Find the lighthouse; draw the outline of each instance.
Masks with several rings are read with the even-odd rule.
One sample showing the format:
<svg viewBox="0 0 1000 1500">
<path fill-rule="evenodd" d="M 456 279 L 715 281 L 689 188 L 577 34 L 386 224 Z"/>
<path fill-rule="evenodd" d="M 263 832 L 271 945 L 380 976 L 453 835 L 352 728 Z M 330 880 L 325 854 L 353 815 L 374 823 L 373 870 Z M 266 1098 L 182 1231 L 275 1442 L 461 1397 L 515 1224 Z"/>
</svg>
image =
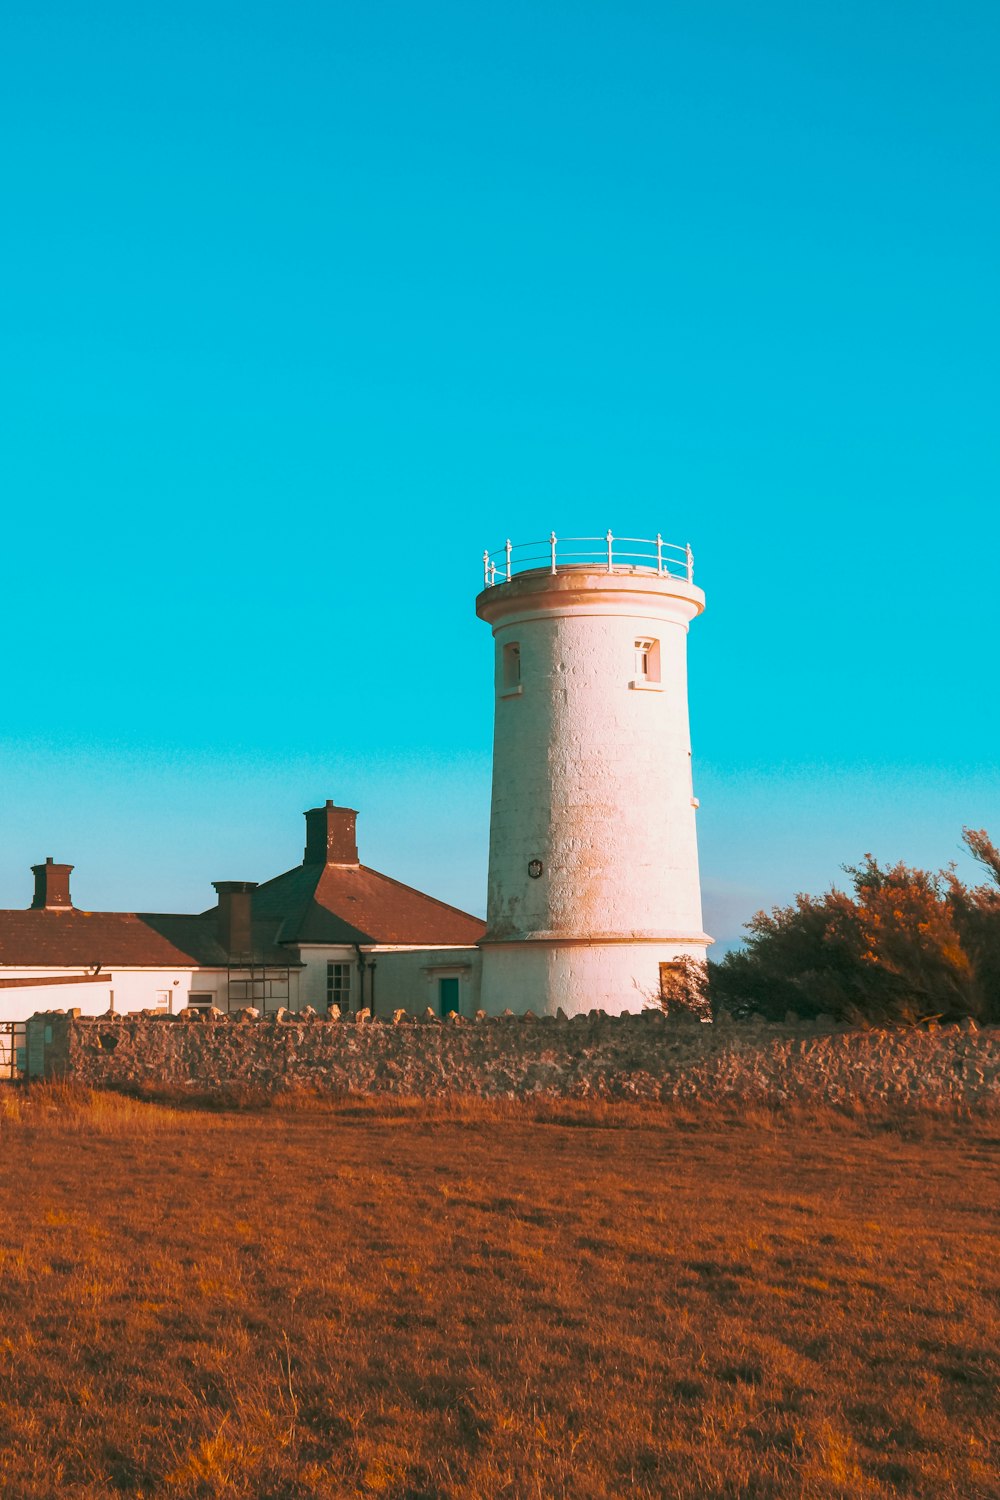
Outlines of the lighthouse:
<svg viewBox="0 0 1000 1500">
<path fill-rule="evenodd" d="M 607 536 L 512 545 L 483 556 L 484 585 L 476 600 L 477 615 L 491 625 L 494 639 L 495 721 L 486 936 L 482 940 L 482 1008 L 489 1014 L 530 1009 L 537 1014 L 638 1011 L 657 1002 L 666 973 L 684 957 L 703 962 L 709 939 L 702 922 L 687 693 L 686 643 L 689 624 L 704 608 L 704 594 L 694 583 L 691 549 L 655 540 L 618 538 Z"/>
</svg>

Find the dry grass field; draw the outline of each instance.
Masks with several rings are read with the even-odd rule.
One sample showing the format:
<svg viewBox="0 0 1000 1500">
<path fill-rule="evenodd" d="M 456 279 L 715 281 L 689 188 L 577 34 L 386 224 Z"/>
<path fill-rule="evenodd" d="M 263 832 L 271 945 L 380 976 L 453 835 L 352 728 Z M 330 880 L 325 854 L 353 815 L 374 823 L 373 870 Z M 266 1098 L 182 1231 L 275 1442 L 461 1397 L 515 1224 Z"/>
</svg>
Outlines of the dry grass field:
<svg viewBox="0 0 1000 1500">
<path fill-rule="evenodd" d="M 4 1184 L 0 1202 L 0 1494 L 7 1500 L 96 1500 L 115 1495 L 303 1500 L 307 1497 L 712 1497 L 997 1496 L 1000 1281 L 996 1119 L 795 1119 L 621 1106 L 350 1103 L 216 1111 L 38 1088 L 0 1093 Z"/>
</svg>

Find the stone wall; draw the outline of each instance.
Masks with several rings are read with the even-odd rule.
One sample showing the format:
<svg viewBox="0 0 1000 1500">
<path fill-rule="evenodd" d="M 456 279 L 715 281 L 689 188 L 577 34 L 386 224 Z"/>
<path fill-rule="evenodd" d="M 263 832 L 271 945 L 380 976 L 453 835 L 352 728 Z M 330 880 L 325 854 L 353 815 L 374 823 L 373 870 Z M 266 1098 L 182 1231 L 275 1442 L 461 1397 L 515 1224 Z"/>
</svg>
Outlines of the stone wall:
<svg viewBox="0 0 1000 1500">
<path fill-rule="evenodd" d="M 85 1018 L 49 1012 L 28 1022 L 39 1072 L 101 1088 L 242 1089 L 275 1091 L 304 1088 L 333 1093 L 390 1093 L 423 1096 L 462 1094 L 490 1096 L 539 1095 L 620 1099 L 843 1103 L 853 1100 L 976 1103 L 1000 1100 L 1000 1028 L 978 1029 L 973 1021 L 933 1030 L 901 1028 L 865 1031 L 798 1024 L 735 1023 L 704 1025 L 651 1012 L 613 1017 L 597 1012 L 571 1019 L 519 1017 L 414 1021 L 399 1014 L 396 1022 L 333 1020 L 283 1012 L 278 1018 L 167 1016 Z"/>
</svg>

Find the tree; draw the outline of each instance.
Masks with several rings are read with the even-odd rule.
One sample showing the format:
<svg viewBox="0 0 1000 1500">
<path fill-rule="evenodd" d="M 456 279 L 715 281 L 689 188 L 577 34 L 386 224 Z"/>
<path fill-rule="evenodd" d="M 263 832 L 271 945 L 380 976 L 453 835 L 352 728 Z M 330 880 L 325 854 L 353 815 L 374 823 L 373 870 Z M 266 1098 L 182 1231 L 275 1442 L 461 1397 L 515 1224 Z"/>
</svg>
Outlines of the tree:
<svg viewBox="0 0 1000 1500">
<path fill-rule="evenodd" d="M 965 828 L 963 832 L 963 839 L 973 856 L 991 874 L 992 882 L 970 887 L 959 881 L 953 871 L 948 871 L 949 897 L 964 944 L 984 995 L 983 1018 L 1000 1022 L 1000 852 L 984 831 Z"/>
<path fill-rule="evenodd" d="M 776 1020 L 791 1010 L 807 1017 L 825 1012 L 847 1021 L 914 1022 L 930 1017 L 1000 1019 L 1000 853 L 984 832 L 965 829 L 963 837 L 971 853 L 990 871 L 996 884 L 968 888 L 952 870 L 937 875 L 899 863 L 884 868 L 869 854 L 858 867 L 846 867 L 852 891 L 833 889 L 820 898 L 799 894 L 792 905 L 756 914 L 749 924 L 745 948 L 710 966 L 715 1007 L 748 1007 Z"/>
</svg>

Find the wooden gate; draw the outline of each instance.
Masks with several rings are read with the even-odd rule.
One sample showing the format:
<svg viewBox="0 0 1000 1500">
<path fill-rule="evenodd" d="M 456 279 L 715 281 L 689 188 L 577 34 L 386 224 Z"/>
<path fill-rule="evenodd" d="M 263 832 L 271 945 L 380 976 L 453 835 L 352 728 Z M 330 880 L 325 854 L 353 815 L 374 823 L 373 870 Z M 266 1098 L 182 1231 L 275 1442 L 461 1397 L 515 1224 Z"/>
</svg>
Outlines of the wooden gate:
<svg viewBox="0 0 1000 1500">
<path fill-rule="evenodd" d="M 24 1022 L 0 1021 L 0 1083 L 21 1080 L 26 1076 L 26 1026 Z"/>
</svg>

